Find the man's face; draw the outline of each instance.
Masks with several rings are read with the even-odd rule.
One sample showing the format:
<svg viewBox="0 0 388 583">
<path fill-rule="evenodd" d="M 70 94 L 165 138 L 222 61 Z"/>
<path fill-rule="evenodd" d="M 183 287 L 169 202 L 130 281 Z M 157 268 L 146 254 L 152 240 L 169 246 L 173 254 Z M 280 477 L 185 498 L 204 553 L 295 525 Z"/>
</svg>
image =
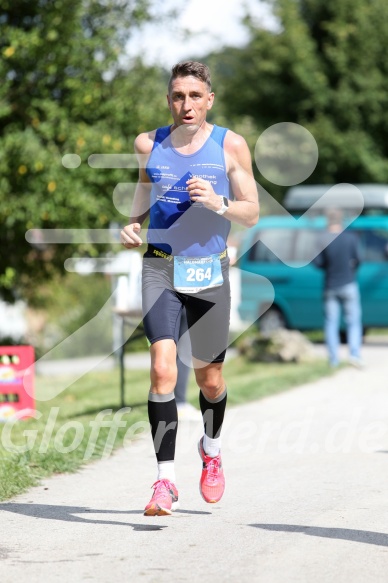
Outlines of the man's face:
<svg viewBox="0 0 388 583">
<path fill-rule="evenodd" d="M 206 119 L 207 111 L 211 109 L 214 99 L 214 93 L 209 92 L 206 83 L 192 76 L 179 77 L 172 81 L 170 92 L 167 96 L 168 103 L 174 122 L 176 126 L 186 126 L 188 128 L 197 129 Z"/>
</svg>

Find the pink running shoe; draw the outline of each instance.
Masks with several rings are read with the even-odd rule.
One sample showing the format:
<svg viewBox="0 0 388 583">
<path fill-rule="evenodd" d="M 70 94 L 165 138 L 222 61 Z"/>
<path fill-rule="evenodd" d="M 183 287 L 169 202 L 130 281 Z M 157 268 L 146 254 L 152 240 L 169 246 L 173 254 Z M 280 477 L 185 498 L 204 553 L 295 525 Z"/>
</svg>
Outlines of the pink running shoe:
<svg viewBox="0 0 388 583">
<path fill-rule="evenodd" d="M 202 437 L 198 444 L 198 450 L 203 463 L 203 467 L 200 482 L 200 491 L 204 500 L 209 503 L 216 503 L 222 498 L 225 488 L 225 480 L 222 465 L 221 454 L 215 457 L 211 457 L 206 454 L 203 448 L 203 439 Z"/>
<path fill-rule="evenodd" d="M 154 492 L 150 501 L 145 508 L 144 515 L 149 516 L 158 516 L 171 515 L 173 510 L 177 509 L 179 507 L 178 498 L 178 491 L 174 484 L 168 480 L 164 479 L 156 481 L 153 485 Z"/>
</svg>

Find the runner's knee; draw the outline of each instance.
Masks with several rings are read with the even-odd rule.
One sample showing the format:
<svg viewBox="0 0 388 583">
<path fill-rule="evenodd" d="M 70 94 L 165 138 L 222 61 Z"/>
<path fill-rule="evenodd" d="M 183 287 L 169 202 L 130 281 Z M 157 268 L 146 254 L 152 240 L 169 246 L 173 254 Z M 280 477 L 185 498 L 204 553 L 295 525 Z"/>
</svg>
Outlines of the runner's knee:
<svg viewBox="0 0 388 583">
<path fill-rule="evenodd" d="M 205 397 L 212 399 L 217 398 L 218 395 L 223 392 L 224 388 L 224 382 L 221 371 L 213 371 L 209 374 L 201 374 L 197 369 L 196 374 L 196 379 L 198 385 Z"/>
<path fill-rule="evenodd" d="M 159 360 L 153 363 L 151 373 L 153 380 L 159 384 L 171 383 L 176 381 L 177 372 L 175 364 L 171 364 L 166 361 Z"/>
</svg>

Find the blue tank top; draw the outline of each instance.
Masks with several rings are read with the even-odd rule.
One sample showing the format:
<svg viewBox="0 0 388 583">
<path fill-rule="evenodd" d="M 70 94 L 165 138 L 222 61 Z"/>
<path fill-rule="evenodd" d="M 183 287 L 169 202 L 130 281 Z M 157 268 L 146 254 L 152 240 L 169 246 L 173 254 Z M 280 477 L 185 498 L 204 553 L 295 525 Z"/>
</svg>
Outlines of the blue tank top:
<svg viewBox="0 0 388 583">
<path fill-rule="evenodd" d="M 226 170 L 223 143 L 227 129 L 214 125 L 211 134 L 201 148 L 195 153 L 188 155 L 181 154 L 171 144 L 170 125 L 157 129 L 153 148 L 146 166 L 146 171 L 152 183 L 151 196 L 150 219 L 147 237 L 149 243 L 170 254 L 184 256 L 206 256 L 224 251 L 226 247 L 226 242 L 230 229 L 230 221 L 205 207 L 200 203 L 191 203 L 188 193 L 186 182 L 190 177 L 198 176 L 211 182 L 216 193 L 231 199 L 231 192 Z"/>
</svg>

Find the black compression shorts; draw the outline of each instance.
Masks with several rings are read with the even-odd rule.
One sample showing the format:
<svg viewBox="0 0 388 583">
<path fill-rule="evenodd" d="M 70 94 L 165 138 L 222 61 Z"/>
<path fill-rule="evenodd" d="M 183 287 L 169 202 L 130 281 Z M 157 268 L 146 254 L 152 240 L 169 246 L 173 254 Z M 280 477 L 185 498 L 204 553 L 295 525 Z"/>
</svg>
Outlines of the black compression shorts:
<svg viewBox="0 0 388 583">
<path fill-rule="evenodd" d="M 194 294 L 187 294 L 176 291 L 173 286 L 173 278 L 174 266 L 173 262 L 161 256 L 157 257 L 147 250 L 143 258 L 142 292 L 143 319 L 146 336 L 151 344 L 163 339 L 173 339 L 178 345 L 181 310 L 185 305 L 192 349 L 192 353 L 194 357 L 205 362 L 223 362 L 228 344 L 230 317 L 230 301 L 229 260 L 227 256 L 221 259 L 221 265 L 224 282 L 221 286 L 198 292 Z"/>
</svg>

